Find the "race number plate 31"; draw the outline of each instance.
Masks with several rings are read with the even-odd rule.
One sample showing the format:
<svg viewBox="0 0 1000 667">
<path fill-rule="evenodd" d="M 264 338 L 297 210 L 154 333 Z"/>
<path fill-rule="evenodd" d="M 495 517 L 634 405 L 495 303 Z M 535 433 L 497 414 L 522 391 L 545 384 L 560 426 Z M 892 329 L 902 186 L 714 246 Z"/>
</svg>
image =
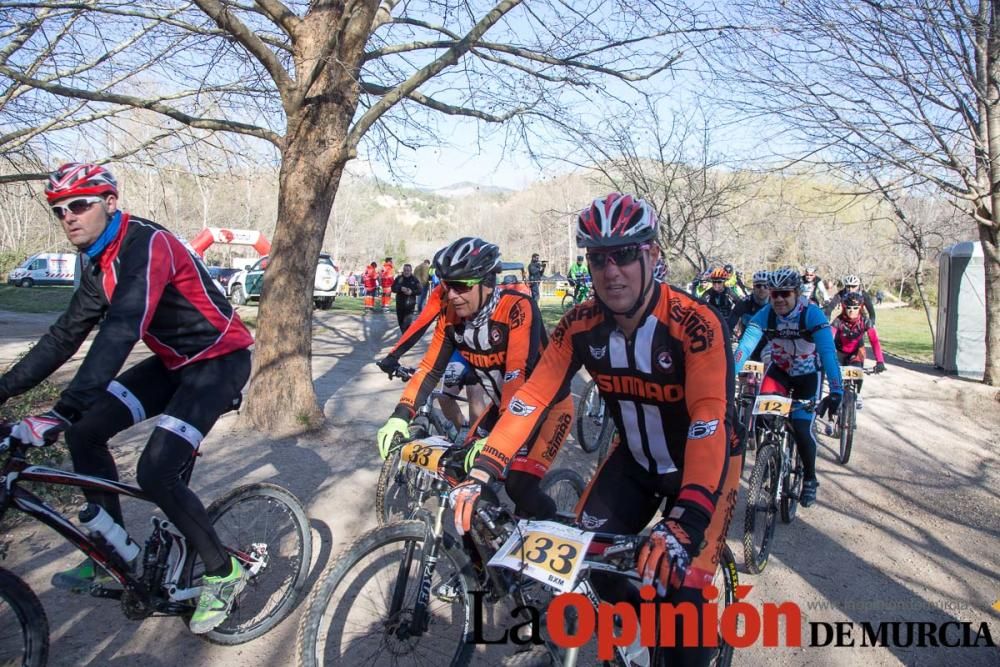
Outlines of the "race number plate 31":
<svg viewBox="0 0 1000 667">
<path fill-rule="evenodd" d="M 863 369 L 851 366 L 847 367 L 841 366 L 841 374 L 843 379 L 858 380 L 863 379 L 864 375 Z"/>
<path fill-rule="evenodd" d="M 741 372 L 746 373 L 762 374 L 764 370 L 764 365 L 762 362 L 752 361 L 746 361 Z"/>
<path fill-rule="evenodd" d="M 572 590 L 589 545 L 593 538 L 593 534 L 555 522 L 521 520 L 516 530 L 489 562 L 490 566 L 507 568 L 521 572 L 526 576 L 552 587 L 561 593 Z"/>
<path fill-rule="evenodd" d="M 777 395 L 760 395 L 756 398 L 753 410 L 753 414 L 758 415 L 770 415 L 787 416 L 791 409 L 792 399 L 788 397 Z"/>
<path fill-rule="evenodd" d="M 430 438 L 409 443 L 403 446 L 400 456 L 402 462 L 434 472 L 438 470 L 440 460 L 444 452 L 451 446 L 450 442 L 438 435 Z"/>
</svg>

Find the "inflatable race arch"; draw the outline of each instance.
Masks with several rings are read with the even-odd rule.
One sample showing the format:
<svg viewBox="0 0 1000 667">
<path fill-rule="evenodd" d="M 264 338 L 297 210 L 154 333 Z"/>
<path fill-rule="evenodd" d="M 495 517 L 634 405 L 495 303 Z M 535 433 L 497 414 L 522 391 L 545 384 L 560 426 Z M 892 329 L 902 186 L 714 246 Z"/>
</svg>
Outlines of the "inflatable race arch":
<svg viewBox="0 0 1000 667">
<path fill-rule="evenodd" d="M 269 254 L 271 245 L 268 239 L 259 231 L 208 227 L 199 232 L 190 242 L 191 247 L 200 255 L 204 256 L 206 249 L 215 243 L 252 246 L 260 256 Z"/>
</svg>

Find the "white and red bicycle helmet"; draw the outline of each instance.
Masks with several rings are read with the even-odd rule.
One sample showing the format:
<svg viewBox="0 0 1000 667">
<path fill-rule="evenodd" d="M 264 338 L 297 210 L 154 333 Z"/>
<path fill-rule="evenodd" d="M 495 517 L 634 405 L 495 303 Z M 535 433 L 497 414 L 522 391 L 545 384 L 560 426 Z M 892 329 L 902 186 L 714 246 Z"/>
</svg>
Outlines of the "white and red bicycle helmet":
<svg viewBox="0 0 1000 667">
<path fill-rule="evenodd" d="M 50 204 L 63 199 L 76 196 L 95 196 L 109 194 L 118 195 L 117 182 L 115 178 L 109 170 L 102 166 L 90 163 L 69 163 L 61 166 L 50 174 L 45 191 L 47 199 Z"/>
<path fill-rule="evenodd" d="M 653 241 L 657 236 L 657 216 L 652 206 L 644 200 L 630 195 L 613 192 L 603 197 L 595 199 L 590 206 L 579 214 L 577 222 L 577 246 L 584 248 L 607 248 Z"/>
</svg>

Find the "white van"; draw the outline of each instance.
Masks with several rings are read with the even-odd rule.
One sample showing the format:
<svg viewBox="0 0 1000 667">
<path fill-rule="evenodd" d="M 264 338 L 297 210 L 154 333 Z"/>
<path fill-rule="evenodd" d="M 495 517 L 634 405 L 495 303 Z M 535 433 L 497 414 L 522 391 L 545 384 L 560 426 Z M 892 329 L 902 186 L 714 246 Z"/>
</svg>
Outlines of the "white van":
<svg viewBox="0 0 1000 667">
<path fill-rule="evenodd" d="M 40 253 L 29 258 L 8 274 L 8 284 L 24 287 L 31 287 L 35 285 L 74 285 L 78 257 L 76 253 Z"/>
</svg>

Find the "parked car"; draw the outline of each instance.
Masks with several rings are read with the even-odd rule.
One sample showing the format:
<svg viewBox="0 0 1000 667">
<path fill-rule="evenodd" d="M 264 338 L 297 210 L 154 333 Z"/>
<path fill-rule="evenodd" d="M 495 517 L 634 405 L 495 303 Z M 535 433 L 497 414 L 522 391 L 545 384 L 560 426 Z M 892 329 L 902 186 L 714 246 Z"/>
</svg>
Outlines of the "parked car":
<svg viewBox="0 0 1000 667">
<path fill-rule="evenodd" d="M 35 285 L 73 285 L 76 272 L 78 257 L 76 253 L 40 253 L 30 257 L 8 274 L 8 284 L 24 287 L 31 287 Z"/>
<path fill-rule="evenodd" d="M 209 266 L 208 269 L 210 276 L 221 286 L 224 293 L 229 295 L 229 287 L 232 277 L 241 271 L 240 269 L 234 268 L 229 268 L 213 266 Z"/>
<path fill-rule="evenodd" d="M 268 264 L 269 256 L 263 256 L 256 263 L 243 271 L 239 271 L 229 279 L 229 297 L 231 302 L 240 306 L 250 300 L 259 299 L 263 280 L 263 276 Z M 320 253 L 314 285 L 313 297 L 316 307 L 320 309 L 329 309 L 335 301 L 340 280 L 339 270 L 328 253 Z"/>
</svg>

